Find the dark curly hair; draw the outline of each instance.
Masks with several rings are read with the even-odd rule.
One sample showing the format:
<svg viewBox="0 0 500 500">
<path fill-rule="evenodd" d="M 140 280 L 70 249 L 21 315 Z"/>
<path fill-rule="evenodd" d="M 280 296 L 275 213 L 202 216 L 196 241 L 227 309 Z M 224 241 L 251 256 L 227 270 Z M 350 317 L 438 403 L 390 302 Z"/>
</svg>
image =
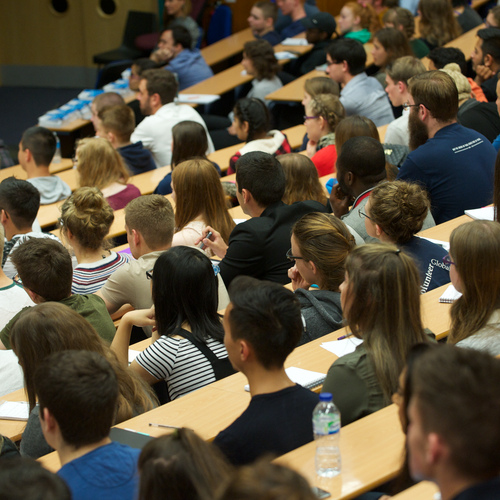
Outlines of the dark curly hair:
<svg viewBox="0 0 500 500">
<path fill-rule="evenodd" d="M 274 53 L 273 47 L 266 40 L 258 39 L 251 41 L 245 43 L 243 52 L 245 56 L 251 60 L 256 72 L 256 80 L 271 79 L 275 77 L 279 70 L 279 65 Z"/>
</svg>

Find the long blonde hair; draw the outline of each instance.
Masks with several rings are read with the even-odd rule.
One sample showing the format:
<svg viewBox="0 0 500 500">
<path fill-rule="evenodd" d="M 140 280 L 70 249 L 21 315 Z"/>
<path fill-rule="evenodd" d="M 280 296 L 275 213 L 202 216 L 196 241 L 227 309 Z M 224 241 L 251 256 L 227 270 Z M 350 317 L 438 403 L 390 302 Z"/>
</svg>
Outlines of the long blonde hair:
<svg viewBox="0 0 500 500">
<path fill-rule="evenodd" d="M 176 232 L 180 230 L 201 215 L 205 223 L 220 232 L 223 239 L 227 242 L 230 234 L 235 225 L 228 212 L 226 200 L 218 174 L 214 166 L 208 159 L 191 159 L 178 164 L 172 172 L 172 181 L 176 195 L 176 203 L 175 218 Z"/>
<path fill-rule="evenodd" d="M 107 139 L 97 137 L 83 139 L 78 142 L 76 152 L 78 161 L 77 168 L 80 179 L 79 183 L 81 187 L 86 186 L 96 187 L 101 190 L 116 182 L 126 184 L 129 178 L 129 174 L 122 158 Z"/>
<path fill-rule="evenodd" d="M 363 338 L 365 348 L 374 367 L 376 376 L 388 404 L 398 385 L 398 378 L 405 365 L 407 356 L 413 344 L 428 341 L 423 329 L 420 308 L 420 278 L 418 269 L 412 258 L 402 252 L 395 246 L 382 243 L 357 246 L 346 259 L 346 271 L 348 278 L 348 286 L 347 295 L 351 302 L 350 307 L 344 313 L 350 328 L 356 337 Z"/>
<path fill-rule="evenodd" d="M 451 327 L 448 342 L 454 344 L 472 335 L 485 326 L 489 318 L 496 309 L 500 309 L 500 269 L 499 265 L 500 245 L 500 223 L 490 221 L 476 220 L 459 226 L 452 233 L 450 239 L 450 253 L 461 281 L 462 291 L 462 297 L 455 301 L 451 309 Z"/>
</svg>

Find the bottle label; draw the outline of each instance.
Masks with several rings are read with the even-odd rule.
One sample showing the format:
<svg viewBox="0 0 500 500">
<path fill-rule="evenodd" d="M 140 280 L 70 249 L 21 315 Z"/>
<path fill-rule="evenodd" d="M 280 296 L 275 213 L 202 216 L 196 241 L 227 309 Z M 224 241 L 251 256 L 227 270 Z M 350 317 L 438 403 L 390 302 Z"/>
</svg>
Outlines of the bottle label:
<svg viewBox="0 0 500 500">
<path fill-rule="evenodd" d="M 313 422 L 313 427 L 315 435 L 324 435 L 335 434 L 340 431 L 340 419 L 339 415 L 320 415 L 314 417 Z"/>
</svg>

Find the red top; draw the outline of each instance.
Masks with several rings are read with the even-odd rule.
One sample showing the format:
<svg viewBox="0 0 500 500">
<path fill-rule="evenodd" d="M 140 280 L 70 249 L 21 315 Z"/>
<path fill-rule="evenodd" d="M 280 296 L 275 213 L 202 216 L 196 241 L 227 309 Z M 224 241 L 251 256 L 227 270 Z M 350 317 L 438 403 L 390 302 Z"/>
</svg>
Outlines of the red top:
<svg viewBox="0 0 500 500">
<path fill-rule="evenodd" d="M 336 172 L 335 166 L 337 158 L 336 145 L 328 145 L 316 152 L 312 159 L 313 162 L 318 172 L 319 177 L 334 173 Z"/>
</svg>

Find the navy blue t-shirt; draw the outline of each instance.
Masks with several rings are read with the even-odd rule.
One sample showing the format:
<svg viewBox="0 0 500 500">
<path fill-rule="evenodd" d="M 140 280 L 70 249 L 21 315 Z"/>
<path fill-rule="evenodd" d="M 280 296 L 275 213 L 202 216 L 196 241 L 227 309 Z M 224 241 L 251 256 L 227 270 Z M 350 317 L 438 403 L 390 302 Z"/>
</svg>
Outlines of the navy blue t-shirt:
<svg viewBox="0 0 500 500">
<path fill-rule="evenodd" d="M 480 208 L 492 203 L 494 170 L 496 151 L 488 140 L 481 134 L 458 123 L 454 123 L 443 128 L 424 144 L 410 153 L 399 171 L 397 179 L 421 184 L 428 192 L 431 202 L 431 211 L 436 223 L 440 224 L 464 214 L 465 209 Z"/>
<path fill-rule="evenodd" d="M 445 264 L 442 259 L 448 252 L 444 248 L 423 238 L 414 236 L 408 243 L 400 246 L 402 250 L 413 257 L 419 269 L 421 280 L 421 293 L 427 292 L 450 282 L 449 270 L 449 266 Z"/>
</svg>

